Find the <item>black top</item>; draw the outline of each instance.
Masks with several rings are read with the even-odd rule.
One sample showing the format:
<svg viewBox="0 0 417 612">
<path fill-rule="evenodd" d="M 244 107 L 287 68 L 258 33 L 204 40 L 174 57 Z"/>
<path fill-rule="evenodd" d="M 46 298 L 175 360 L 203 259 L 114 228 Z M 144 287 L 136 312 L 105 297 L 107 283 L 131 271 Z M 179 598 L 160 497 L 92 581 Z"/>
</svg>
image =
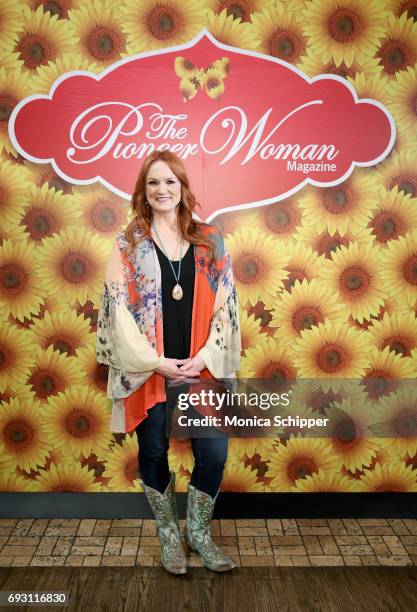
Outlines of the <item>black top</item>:
<svg viewBox="0 0 417 612">
<path fill-rule="evenodd" d="M 154 240 L 155 246 L 159 261 L 161 272 L 164 349 L 164 356 L 170 358 L 183 359 L 190 356 L 191 340 L 191 329 L 195 271 L 194 254 L 193 245 L 190 245 L 182 259 L 179 283 L 183 291 L 183 297 L 179 300 L 175 300 L 172 296 L 172 291 L 176 283 L 175 278 L 167 257 Z M 176 274 L 178 274 L 179 261 L 171 261 Z"/>
</svg>

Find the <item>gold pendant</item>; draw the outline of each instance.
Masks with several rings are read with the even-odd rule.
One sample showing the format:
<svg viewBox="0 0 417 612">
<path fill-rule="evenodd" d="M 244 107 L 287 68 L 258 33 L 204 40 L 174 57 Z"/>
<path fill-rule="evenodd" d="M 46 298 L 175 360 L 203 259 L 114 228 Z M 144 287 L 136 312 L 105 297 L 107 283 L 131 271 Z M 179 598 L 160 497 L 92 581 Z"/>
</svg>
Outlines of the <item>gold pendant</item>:
<svg viewBox="0 0 417 612">
<path fill-rule="evenodd" d="M 183 291 L 180 285 L 177 283 L 174 287 L 172 291 L 172 297 L 176 300 L 180 300 L 183 296 Z"/>
</svg>

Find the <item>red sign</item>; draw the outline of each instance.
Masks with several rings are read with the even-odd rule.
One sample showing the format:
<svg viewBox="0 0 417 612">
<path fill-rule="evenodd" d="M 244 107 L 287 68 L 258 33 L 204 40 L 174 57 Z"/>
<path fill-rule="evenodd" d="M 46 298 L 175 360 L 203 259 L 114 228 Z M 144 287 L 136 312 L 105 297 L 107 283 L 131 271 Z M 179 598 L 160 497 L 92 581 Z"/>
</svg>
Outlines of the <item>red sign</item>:
<svg viewBox="0 0 417 612">
<path fill-rule="evenodd" d="M 395 126 L 389 113 L 378 101 L 359 100 L 348 82 L 336 75 L 322 75 L 311 80 L 295 68 L 275 58 L 222 45 L 204 30 L 192 43 L 127 58 L 116 63 L 98 75 L 79 70 L 63 75 L 54 83 L 49 96 L 33 95 L 22 101 L 15 109 L 10 122 L 10 136 L 17 150 L 26 158 L 39 163 L 51 162 L 59 175 L 76 185 L 99 181 L 116 193 L 129 199 L 143 158 L 156 149 L 170 149 L 184 160 L 194 191 L 201 206 L 201 218 L 208 220 L 227 210 L 269 203 L 289 196 L 309 182 L 318 186 L 334 186 L 347 178 L 355 166 L 370 166 L 382 160 L 392 148 L 395 137 Z"/>
</svg>

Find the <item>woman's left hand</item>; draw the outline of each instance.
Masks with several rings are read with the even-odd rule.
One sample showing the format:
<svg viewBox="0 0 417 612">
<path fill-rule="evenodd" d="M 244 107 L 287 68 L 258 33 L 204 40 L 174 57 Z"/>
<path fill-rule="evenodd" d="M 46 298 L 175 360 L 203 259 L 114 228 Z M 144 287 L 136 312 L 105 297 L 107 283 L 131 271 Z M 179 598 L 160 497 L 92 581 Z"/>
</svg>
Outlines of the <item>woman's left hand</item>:
<svg viewBox="0 0 417 612">
<path fill-rule="evenodd" d="M 198 355 L 197 355 L 191 359 L 185 364 L 179 367 L 179 369 L 184 376 L 191 377 L 198 377 L 200 373 L 206 366 L 202 358 Z"/>
</svg>

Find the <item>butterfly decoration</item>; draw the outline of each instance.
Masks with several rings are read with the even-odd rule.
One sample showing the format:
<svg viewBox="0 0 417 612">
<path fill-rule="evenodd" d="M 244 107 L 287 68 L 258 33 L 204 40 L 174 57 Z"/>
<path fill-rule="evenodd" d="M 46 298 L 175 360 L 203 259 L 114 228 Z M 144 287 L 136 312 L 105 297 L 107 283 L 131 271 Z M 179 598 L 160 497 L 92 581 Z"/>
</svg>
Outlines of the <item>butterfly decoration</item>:
<svg viewBox="0 0 417 612">
<path fill-rule="evenodd" d="M 228 58 L 224 57 L 214 61 L 211 65 L 206 68 L 197 68 L 191 61 L 184 57 L 179 56 L 175 58 L 174 66 L 176 75 L 180 78 L 179 88 L 185 102 L 193 98 L 198 92 L 199 88 L 205 91 L 208 96 L 213 99 L 217 99 L 224 93 L 225 89 L 224 81 L 230 70 L 230 62 Z"/>
</svg>

